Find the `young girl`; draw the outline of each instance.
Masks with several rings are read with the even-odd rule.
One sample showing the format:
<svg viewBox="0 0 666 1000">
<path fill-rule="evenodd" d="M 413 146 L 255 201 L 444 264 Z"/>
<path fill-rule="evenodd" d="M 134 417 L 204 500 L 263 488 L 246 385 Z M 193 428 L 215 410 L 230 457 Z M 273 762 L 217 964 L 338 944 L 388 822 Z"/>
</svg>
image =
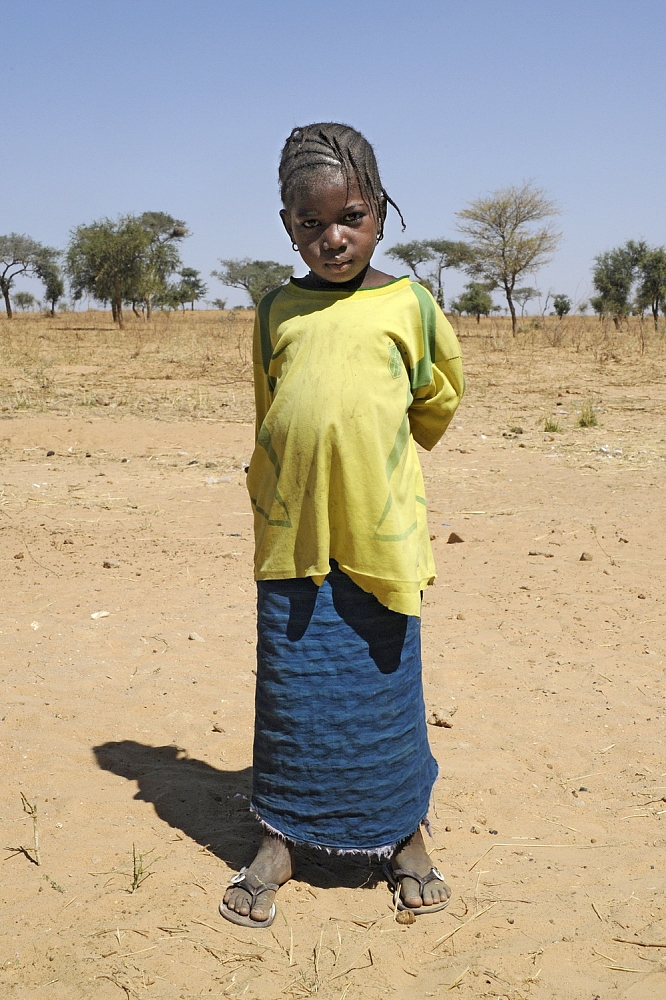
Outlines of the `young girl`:
<svg viewBox="0 0 666 1000">
<path fill-rule="evenodd" d="M 376 270 L 369 262 L 382 235 L 388 202 L 399 211 L 382 186 L 373 149 L 361 134 L 344 124 L 322 123 L 294 129 L 283 148 L 279 171 L 285 229 L 310 272 L 267 294 L 258 306 L 253 343 L 257 441 L 247 476 L 255 527 L 255 575 L 258 582 L 258 641 L 252 808 L 265 833 L 254 861 L 231 880 L 219 910 L 226 919 L 255 928 L 270 926 L 275 916 L 275 893 L 293 874 L 293 847 L 300 843 L 338 853 L 362 853 L 387 859 L 384 869 L 398 906 L 423 915 L 446 907 L 451 893 L 439 871 L 432 866 L 421 833 L 438 768 L 428 746 L 421 676 L 420 621 L 422 592 L 436 577 L 427 524 L 423 479 L 414 441 L 430 450 L 445 432 L 464 389 L 459 345 L 448 321 L 423 285 Z"/>
</svg>

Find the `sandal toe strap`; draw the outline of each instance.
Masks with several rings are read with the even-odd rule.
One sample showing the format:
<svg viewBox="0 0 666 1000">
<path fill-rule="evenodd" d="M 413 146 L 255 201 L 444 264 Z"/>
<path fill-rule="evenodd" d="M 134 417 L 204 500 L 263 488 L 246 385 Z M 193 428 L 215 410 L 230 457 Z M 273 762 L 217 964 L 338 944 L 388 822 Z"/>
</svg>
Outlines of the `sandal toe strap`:
<svg viewBox="0 0 666 1000">
<path fill-rule="evenodd" d="M 251 898 L 253 908 L 258 898 L 264 893 L 268 891 L 278 892 L 280 886 L 274 883 L 265 882 L 244 868 L 231 878 L 229 883 L 247 892 Z"/>
<path fill-rule="evenodd" d="M 395 869 L 393 873 L 395 880 L 401 880 L 404 878 L 411 878 L 419 883 L 421 890 L 430 882 L 436 880 L 446 884 L 443 876 L 439 870 L 433 866 L 425 876 L 419 876 L 415 871 L 404 869 Z"/>
</svg>

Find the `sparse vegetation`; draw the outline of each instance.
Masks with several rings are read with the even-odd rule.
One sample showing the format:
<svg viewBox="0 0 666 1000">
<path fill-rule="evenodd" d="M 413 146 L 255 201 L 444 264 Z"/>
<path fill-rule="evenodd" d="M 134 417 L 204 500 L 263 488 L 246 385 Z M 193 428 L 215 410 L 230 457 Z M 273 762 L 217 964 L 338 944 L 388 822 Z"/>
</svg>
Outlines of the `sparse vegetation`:
<svg viewBox="0 0 666 1000">
<path fill-rule="evenodd" d="M 549 433 L 561 433 L 562 429 L 558 421 L 547 417 L 544 422 L 544 432 Z"/>
<path fill-rule="evenodd" d="M 598 425 L 598 419 L 591 402 L 587 402 L 582 406 L 578 422 L 578 427 L 585 428 L 593 427 Z"/>
</svg>

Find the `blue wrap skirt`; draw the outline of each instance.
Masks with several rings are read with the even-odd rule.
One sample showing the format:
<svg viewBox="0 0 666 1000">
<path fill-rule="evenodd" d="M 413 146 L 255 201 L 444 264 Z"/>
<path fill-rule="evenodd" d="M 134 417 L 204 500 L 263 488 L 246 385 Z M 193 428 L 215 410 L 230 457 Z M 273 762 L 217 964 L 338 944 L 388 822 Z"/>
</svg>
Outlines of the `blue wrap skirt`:
<svg viewBox="0 0 666 1000">
<path fill-rule="evenodd" d="M 390 853 L 398 843 L 412 835 L 426 817 L 437 768 L 427 740 L 421 672 L 420 619 L 390 611 L 372 595 L 364 592 L 332 562 L 332 569 L 320 588 L 310 578 L 258 582 L 258 632 L 252 808 L 265 827 L 293 841 L 338 852 Z"/>
</svg>

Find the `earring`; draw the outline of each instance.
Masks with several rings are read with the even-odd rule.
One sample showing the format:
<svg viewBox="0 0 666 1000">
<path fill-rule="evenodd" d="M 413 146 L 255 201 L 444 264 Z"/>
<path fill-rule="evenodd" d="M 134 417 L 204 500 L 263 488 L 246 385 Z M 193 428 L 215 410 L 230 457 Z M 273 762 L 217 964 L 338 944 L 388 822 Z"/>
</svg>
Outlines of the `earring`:
<svg viewBox="0 0 666 1000">
<path fill-rule="evenodd" d="M 297 252 L 299 248 L 298 247 L 292 239 L 291 246 L 292 246 L 292 250 Z"/>
</svg>

